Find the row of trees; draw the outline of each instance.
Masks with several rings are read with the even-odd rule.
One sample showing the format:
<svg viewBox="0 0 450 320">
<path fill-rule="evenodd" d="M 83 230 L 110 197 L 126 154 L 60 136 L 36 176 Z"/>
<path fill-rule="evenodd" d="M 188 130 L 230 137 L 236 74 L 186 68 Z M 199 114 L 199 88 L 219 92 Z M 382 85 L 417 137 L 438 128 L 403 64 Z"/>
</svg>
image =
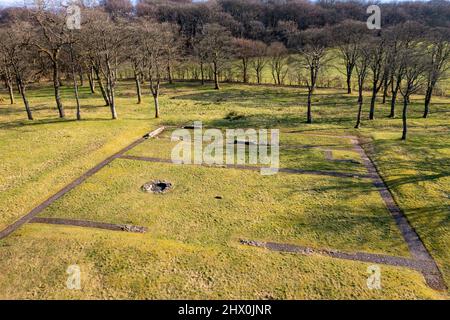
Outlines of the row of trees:
<svg viewBox="0 0 450 320">
<path fill-rule="evenodd" d="M 182 69 L 190 69 L 190 74 L 204 85 L 206 79 L 212 78 L 216 89 L 220 88 L 219 81 L 231 62 L 239 62 L 242 82 L 249 82 L 251 71 L 255 75 L 257 83 L 261 82 L 263 69 L 269 65 L 274 83 L 282 84 L 288 70 L 296 70 L 302 83 L 308 89 L 306 122 L 313 122 L 312 98 L 324 68 L 341 70 L 345 74 L 347 90 L 350 95 L 355 84 L 358 90 L 358 108 L 356 128 L 361 125 L 363 98 L 363 91 L 369 89 L 371 93 L 369 119 L 374 120 L 377 96 L 382 94 L 384 104 L 390 97 L 391 112 L 389 117 L 395 117 L 396 102 L 401 94 L 403 99 L 404 139 L 407 131 L 407 110 L 412 93 L 424 93 L 424 117 L 428 117 L 432 94 L 438 82 L 443 79 L 449 66 L 450 48 L 449 44 L 450 36 L 449 29 L 441 27 L 431 28 L 419 23 L 409 21 L 374 32 L 369 31 L 363 21 L 347 20 L 333 26 L 300 30 L 296 23 L 283 21 L 281 26 L 285 31 L 281 41 L 265 42 L 257 40 L 235 37 L 229 29 L 217 23 L 205 24 L 195 37 L 187 37 L 179 24 L 155 21 L 148 17 L 130 16 L 128 11 L 123 9 L 119 0 L 114 8 L 111 1 L 101 6 L 83 7 L 81 30 L 69 30 L 66 24 L 68 11 L 58 7 L 9 10 L 7 15 L 3 15 L 0 31 L 0 74 L 10 95 L 11 103 L 14 103 L 14 87 L 20 92 L 29 120 L 34 119 L 27 97 L 27 85 L 43 79 L 52 79 L 56 105 L 60 118 L 66 117 L 60 91 L 63 77 L 72 79 L 77 106 L 77 119 L 81 119 L 80 101 L 78 95 L 78 84 L 87 78 L 92 93 L 99 89 L 113 119 L 118 117 L 115 94 L 116 84 L 121 70 L 132 70 L 136 86 L 137 103 L 142 103 L 142 84 L 147 86 L 153 98 L 156 118 L 160 115 L 159 105 L 160 85 L 163 79 L 171 83 L 175 74 Z"/>
<path fill-rule="evenodd" d="M 391 96 L 389 117 L 395 117 L 395 108 L 398 94 L 402 95 L 403 105 L 402 115 L 403 123 L 403 130 L 402 139 L 406 139 L 407 131 L 407 112 L 411 95 L 421 91 L 425 92 L 423 118 L 428 117 L 431 98 L 437 82 L 442 79 L 449 67 L 450 49 L 449 41 L 450 37 L 449 29 L 437 28 L 430 30 L 425 28 L 421 25 L 413 22 L 408 22 L 388 29 L 375 39 L 365 36 L 361 38 L 353 48 L 352 63 L 357 77 L 358 89 L 358 114 L 355 128 L 359 128 L 361 121 L 361 111 L 363 103 L 363 91 L 365 82 L 369 80 L 371 88 L 371 96 L 369 116 L 370 121 L 374 119 L 376 96 L 383 88 L 383 102 L 389 90 Z"/>
<path fill-rule="evenodd" d="M 9 92 L 11 103 L 15 103 L 14 92 L 15 85 L 22 98 L 29 120 L 34 119 L 27 96 L 27 86 L 40 80 L 52 79 L 54 96 L 59 117 L 64 119 L 65 111 L 60 92 L 63 76 L 70 76 L 73 81 L 75 96 L 77 103 L 77 119 L 81 119 L 80 104 L 78 94 L 78 83 L 87 76 L 92 93 L 95 93 L 97 85 L 101 92 L 106 106 L 110 107 L 112 119 L 117 119 L 118 115 L 116 106 L 115 89 L 120 67 L 133 68 L 136 80 L 139 104 L 141 100 L 141 84 L 147 81 L 155 101 L 155 116 L 159 117 L 159 107 L 158 100 L 161 80 L 166 77 L 166 69 L 171 74 L 171 58 L 179 54 L 180 40 L 173 25 L 166 23 L 157 23 L 143 19 L 134 21 L 132 25 L 123 20 L 113 18 L 101 9 L 91 9 L 83 11 L 83 23 L 80 30 L 69 30 L 66 25 L 67 17 L 65 10 L 54 11 L 38 8 L 33 10 L 23 11 L 0 27 L 0 74 Z"/>
</svg>

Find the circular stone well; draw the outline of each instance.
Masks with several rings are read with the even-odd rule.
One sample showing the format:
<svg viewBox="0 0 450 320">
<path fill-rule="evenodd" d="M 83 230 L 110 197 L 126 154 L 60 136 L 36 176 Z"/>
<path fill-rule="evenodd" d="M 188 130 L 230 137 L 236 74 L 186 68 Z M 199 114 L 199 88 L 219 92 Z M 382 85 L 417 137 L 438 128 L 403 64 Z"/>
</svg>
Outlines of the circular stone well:
<svg viewBox="0 0 450 320">
<path fill-rule="evenodd" d="M 172 183 L 167 181 L 159 180 L 155 180 L 145 183 L 141 188 L 141 190 L 145 192 L 158 193 L 164 193 L 171 189 L 172 187 Z"/>
</svg>

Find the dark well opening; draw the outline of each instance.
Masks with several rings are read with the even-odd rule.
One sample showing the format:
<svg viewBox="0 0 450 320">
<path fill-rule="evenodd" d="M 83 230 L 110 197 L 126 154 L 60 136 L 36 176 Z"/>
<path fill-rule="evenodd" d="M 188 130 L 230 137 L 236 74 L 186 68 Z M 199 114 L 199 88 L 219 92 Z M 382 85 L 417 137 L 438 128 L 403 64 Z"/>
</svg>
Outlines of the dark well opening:
<svg viewBox="0 0 450 320">
<path fill-rule="evenodd" d="M 164 193 L 168 191 L 168 190 L 172 188 L 172 183 L 167 181 L 157 180 L 156 180 L 144 184 L 141 188 L 144 192 L 160 193 Z"/>
</svg>

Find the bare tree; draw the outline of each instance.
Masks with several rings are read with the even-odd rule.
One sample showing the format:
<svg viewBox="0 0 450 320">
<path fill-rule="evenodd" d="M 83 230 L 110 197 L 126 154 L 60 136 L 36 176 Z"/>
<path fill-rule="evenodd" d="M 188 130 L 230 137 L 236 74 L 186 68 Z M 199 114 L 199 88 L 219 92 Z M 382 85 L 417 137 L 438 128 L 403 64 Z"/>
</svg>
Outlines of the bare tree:
<svg viewBox="0 0 450 320">
<path fill-rule="evenodd" d="M 140 46 L 141 46 L 141 41 L 142 35 L 140 34 L 141 30 L 141 25 L 137 24 L 132 24 L 130 30 L 130 34 L 126 45 L 130 49 L 126 51 L 127 57 L 131 64 L 133 71 L 136 88 L 137 100 L 137 104 L 141 104 L 142 100 L 142 93 L 141 84 L 145 79 L 144 73 L 145 65 L 145 53 Z"/>
<path fill-rule="evenodd" d="M 202 39 L 200 41 L 200 48 L 206 50 L 206 59 L 212 66 L 214 79 L 215 89 L 220 89 L 219 82 L 219 73 L 223 70 L 230 58 L 232 53 L 231 46 L 231 35 L 229 31 L 225 28 L 218 24 L 208 24 L 204 26 Z"/>
<path fill-rule="evenodd" d="M 16 80 L 16 82 L 24 104 L 28 119 L 33 121 L 33 117 L 26 91 L 28 84 L 33 82 L 41 76 L 42 71 L 39 67 L 38 60 L 40 59 L 36 55 L 30 44 L 30 25 L 26 23 L 13 23 L 7 27 L 0 29 L 0 37 L 2 40 L 0 43 L 0 55 L 4 57 L 6 63 L 10 66 Z"/>
<path fill-rule="evenodd" d="M 159 101 L 160 87 L 163 76 L 164 70 L 167 65 L 168 56 L 171 54 L 169 46 L 171 45 L 170 39 L 175 38 L 173 26 L 167 23 L 160 24 L 143 21 L 137 28 L 137 31 L 141 38 L 141 49 L 144 54 L 145 60 L 144 64 L 147 69 L 147 74 L 150 90 L 154 101 L 155 113 L 155 118 L 159 118 L 160 114 Z"/>
<path fill-rule="evenodd" d="M 89 33 L 89 37 L 85 37 L 86 41 L 85 45 L 90 47 L 90 59 L 98 80 L 99 85 L 106 103 L 110 108 L 112 119 L 117 119 L 116 101 L 115 94 L 115 90 L 118 66 L 127 57 L 123 53 L 125 40 L 127 39 L 128 33 L 124 32 L 125 24 L 121 20 L 112 21 L 108 15 L 100 11 L 94 10 L 84 19 L 88 19 L 83 30 Z M 101 80 L 102 76 L 106 82 L 106 87 Z"/>
<path fill-rule="evenodd" d="M 356 53 L 354 66 L 356 73 L 357 77 L 358 91 L 358 109 L 357 118 L 355 126 L 356 130 L 360 127 L 361 123 L 363 102 L 363 96 L 364 86 L 367 76 L 368 72 L 370 51 L 368 41 L 361 38 L 361 43 Z"/>
<path fill-rule="evenodd" d="M 105 106 L 110 106 L 110 100 L 106 90 L 105 87 L 102 77 L 102 73 L 101 71 L 102 65 L 100 57 L 96 54 L 92 60 L 92 70 L 93 68 L 95 78 L 99 86 L 103 98 L 105 102 Z"/>
<path fill-rule="evenodd" d="M 8 59 L 6 55 L 2 55 L 0 51 L 0 74 L 1 78 L 3 78 L 5 85 L 5 86 L 8 90 L 9 95 L 10 99 L 10 103 L 11 105 L 15 103 L 15 100 L 13 86 L 13 78 L 10 65 L 9 64 Z"/>
<path fill-rule="evenodd" d="M 109 98 L 102 77 L 104 73 L 102 72 L 103 64 L 102 52 L 99 45 L 101 35 L 99 30 L 97 19 L 106 20 L 109 18 L 104 13 L 98 10 L 84 10 L 83 15 L 84 27 L 80 29 L 81 35 L 81 45 L 83 49 L 84 61 L 91 73 L 90 78 L 92 78 L 91 92 L 95 90 L 95 82 L 96 80 L 99 87 L 106 106 L 110 106 Z"/>
<path fill-rule="evenodd" d="M 390 108 L 390 112 L 389 117 L 394 119 L 395 115 L 395 107 L 399 89 L 404 73 L 404 66 L 401 60 L 399 53 L 402 49 L 402 45 L 400 36 L 398 28 L 392 27 L 387 29 L 386 33 L 384 35 L 386 39 L 387 51 L 387 59 L 388 63 L 385 64 L 385 70 L 384 81 L 386 78 L 390 78 L 391 96 Z M 386 85 L 384 89 L 386 90 Z"/>
<path fill-rule="evenodd" d="M 64 11 L 43 7 L 38 7 L 36 10 L 32 11 L 32 19 L 37 27 L 37 33 L 32 39 L 32 43 L 37 47 L 39 51 L 44 53 L 50 60 L 53 71 L 53 77 L 54 95 L 60 118 L 65 118 L 65 113 L 60 92 L 61 82 L 60 84 L 61 63 L 60 59 L 62 48 L 69 43 L 68 31 L 66 27 L 66 19 L 63 13 Z"/>
<path fill-rule="evenodd" d="M 251 62 L 251 66 L 252 66 L 254 70 L 256 75 L 257 83 L 260 84 L 262 80 L 262 72 L 264 68 L 267 63 L 267 45 L 261 41 L 255 41 L 253 47 L 253 52 Z"/>
<path fill-rule="evenodd" d="M 426 71 L 427 81 L 425 97 L 423 118 L 427 118 L 429 113 L 431 100 L 434 89 L 436 85 L 443 77 L 446 72 L 450 69 L 450 65 L 449 61 L 450 57 L 450 28 L 436 28 L 431 30 L 427 38 L 428 45 L 426 50 L 428 63 Z"/>
<path fill-rule="evenodd" d="M 386 60 L 386 40 L 382 37 L 375 37 L 371 42 L 369 60 L 369 68 L 371 72 L 372 82 L 372 94 L 371 98 L 369 116 L 369 120 L 373 120 L 374 118 L 376 99 L 377 95 L 383 84 L 384 74 L 386 70 L 385 66 Z"/>
<path fill-rule="evenodd" d="M 73 33 L 73 29 L 70 34 L 69 49 L 70 63 L 71 67 L 73 84 L 74 92 L 76 103 L 76 116 L 77 120 L 81 120 L 81 111 L 79 95 L 78 88 L 77 75 L 77 71 L 75 71 L 79 68 L 78 59 L 78 51 L 73 47 L 77 44 L 77 40 Z"/>
<path fill-rule="evenodd" d="M 307 123 L 312 123 L 312 115 L 311 104 L 312 96 L 316 88 L 319 72 L 328 59 L 327 54 L 327 46 L 329 42 L 328 34 L 327 30 L 313 28 L 301 32 L 299 35 L 301 60 L 300 65 L 307 70 L 308 74 L 306 81 L 308 90 L 307 103 Z"/>
<path fill-rule="evenodd" d="M 250 59 L 254 56 L 254 51 L 255 41 L 241 38 L 233 39 L 233 44 L 235 48 L 236 56 L 241 62 L 242 72 L 242 77 L 243 83 L 249 83 L 249 71 L 248 73 Z"/>
<path fill-rule="evenodd" d="M 403 99 L 402 123 L 403 125 L 402 140 L 406 140 L 407 136 L 407 111 L 410 101 L 410 96 L 423 88 L 426 82 L 425 72 L 428 67 L 423 55 L 424 49 L 422 45 L 418 45 L 416 46 L 411 46 L 402 50 L 401 54 L 402 64 L 403 62 L 405 67 L 404 76 L 400 88 Z"/>
<path fill-rule="evenodd" d="M 207 45 L 206 41 L 202 41 L 202 38 L 203 37 L 199 36 L 194 39 L 193 48 L 194 57 L 195 57 L 200 67 L 200 73 L 201 85 L 205 85 L 205 65 L 207 62 L 208 52 L 206 47 L 202 47 Z"/>
<path fill-rule="evenodd" d="M 176 25 L 172 24 L 167 24 L 165 28 L 171 28 L 170 32 L 166 33 L 166 37 L 165 42 L 166 48 L 167 70 L 167 77 L 169 84 L 173 84 L 173 78 L 172 74 L 174 65 L 176 63 L 180 56 L 182 48 L 182 39 L 179 35 Z"/>
<path fill-rule="evenodd" d="M 387 29 L 384 35 L 386 46 L 386 60 L 383 81 L 390 77 L 391 89 L 391 101 L 389 118 L 395 118 L 395 107 L 399 89 L 405 73 L 406 61 L 402 57 L 402 53 L 409 48 L 415 45 L 422 40 L 423 27 L 417 23 L 411 21 L 394 26 Z"/>
<path fill-rule="evenodd" d="M 287 64 L 288 64 L 287 57 L 288 51 L 284 45 L 280 42 L 272 42 L 267 49 L 267 54 L 269 58 L 269 62 L 271 69 L 271 73 L 275 84 L 281 85 L 283 83 L 288 71 Z"/>
<path fill-rule="evenodd" d="M 366 24 L 358 21 L 350 20 L 346 20 L 335 26 L 332 31 L 333 37 L 337 45 L 338 52 L 340 57 L 345 62 L 345 70 L 347 89 L 348 94 L 352 94 L 352 75 L 361 43 L 361 39 L 367 31 L 367 27 Z"/>
</svg>

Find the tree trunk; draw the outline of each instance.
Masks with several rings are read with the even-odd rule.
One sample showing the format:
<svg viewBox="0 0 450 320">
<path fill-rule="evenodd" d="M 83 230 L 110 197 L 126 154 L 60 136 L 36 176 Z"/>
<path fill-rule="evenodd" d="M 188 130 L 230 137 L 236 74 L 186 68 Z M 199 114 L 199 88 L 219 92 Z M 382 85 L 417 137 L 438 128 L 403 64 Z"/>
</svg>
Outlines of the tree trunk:
<svg viewBox="0 0 450 320">
<path fill-rule="evenodd" d="M 393 92 L 392 94 L 391 105 L 389 117 L 391 118 L 395 118 L 395 108 L 397 92 Z"/>
<path fill-rule="evenodd" d="M 107 93 L 109 98 L 112 117 L 113 120 L 117 119 L 117 113 L 115 104 L 115 100 L 114 83 L 115 79 L 114 78 L 116 73 L 112 69 L 110 64 L 109 57 L 106 57 L 107 79 Z"/>
<path fill-rule="evenodd" d="M 72 44 L 70 46 L 70 53 L 72 68 L 72 73 L 74 90 L 76 102 L 76 116 L 77 120 L 81 120 L 81 111 L 79 97 L 78 90 L 77 77 L 75 68 L 75 64 L 74 60 Z M 81 78 L 81 72 L 79 75 L 80 75 Z"/>
<path fill-rule="evenodd" d="M 19 83 L 19 80 L 16 79 L 16 83 L 19 94 L 21 94 L 21 87 Z"/>
<path fill-rule="evenodd" d="M 74 88 L 74 90 L 76 102 L 76 116 L 77 120 L 81 120 L 81 111 L 79 97 L 78 91 L 78 87 L 76 77 L 75 71 L 73 74 Z"/>
<path fill-rule="evenodd" d="M 363 99 L 362 88 L 359 89 L 358 106 L 358 111 L 356 124 L 354 128 L 356 129 L 360 128 L 361 121 L 362 109 L 363 103 Z"/>
<path fill-rule="evenodd" d="M 256 72 L 257 80 L 257 84 L 260 84 L 261 80 L 261 73 L 258 69 Z"/>
<path fill-rule="evenodd" d="M 215 89 L 218 90 L 220 89 L 218 75 L 217 64 L 215 61 L 213 64 L 214 68 L 213 73 L 214 73 L 214 77 Z"/>
<path fill-rule="evenodd" d="M 173 84 L 172 71 L 171 64 L 169 61 L 167 67 L 168 76 L 168 80 L 169 84 Z"/>
<path fill-rule="evenodd" d="M 153 94 L 155 109 L 155 118 L 159 118 L 159 103 L 158 94 Z"/>
<path fill-rule="evenodd" d="M 20 93 L 22 97 L 26 111 L 28 119 L 29 120 L 33 120 L 32 112 L 30 108 L 28 100 L 26 96 L 26 90 L 24 85 L 23 84 L 21 79 L 18 79 L 18 85 L 20 88 Z"/>
<path fill-rule="evenodd" d="M 311 104 L 312 90 L 310 90 L 308 91 L 307 104 L 307 123 L 310 124 L 312 123 L 312 117 Z"/>
<path fill-rule="evenodd" d="M 110 85 L 109 84 L 110 97 L 111 103 L 110 101 L 110 106 L 112 117 L 113 120 L 117 119 L 117 113 L 115 103 L 115 95 L 114 88 Z"/>
<path fill-rule="evenodd" d="M 97 80 L 99 86 L 103 97 L 105 102 L 105 106 L 109 106 L 110 105 L 109 98 L 107 94 L 101 78 L 100 73 L 98 69 L 99 68 L 94 68 L 95 73 Z"/>
<path fill-rule="evenodd" d="M 248 62 L 246 58 L 244 58 L 242 59 L 243 71 L 243 83 L 248 83 Z"/>
<path fill-rule="evenodd" d="M 91 67 L 88 73 L 88 77 L 90 90 L 93 95 L 95 92 L 95 85 L 93 72 L 92 67 Z"/>
<path fill-rule="evenodd" d="M 386 102 L 387 94 L 389 86 L 388 81 L 389 80 L 384 80 L 383 96 L 382 100 L 382 104 L 385 104 Z"/>
<path fill-rule="evenodd" d="M 426 91 L 425 98 L 424 111 L 423 118 L 427 118 L 429 114 L 429 108 L 431 100 L 433 88 L 432 86 L 429 86 Z"/>
<path fill-rule="evenodd" d="M 117 119 L 117 113 L 115 103 L 115 96 L 114 87 L 112 83 L 113 80 L 111 79 L 112 75 L 110 73 L 108 76 L 108 85 L 107 83 L 108 88 L 108 92 L 107 92 L 109 99 L 110 103 L 109 104 L 111 112 L 112 118 L 113 120 Z"/>
<path fill-rule="evenodd" d="M 97 80 L 103 97 L 105 102 L 105 106 L 109 106 L 110 104 L 110 102 L 106 91 L 104 87 L 103 82 L 101 78 L 102 77 L 97 76 Z"/>
<path fill-rule="evenodd" d="M 201 85 L 204 85 L 205 84 L 204 75 L 204 66 L 202 60 L 200 63 L 201 79 Z"/>
<path fill-rule="evenodd" d="M 373 120 L 374 118 L 374 112 L 375 108 L 376 98 L 377 93 L 375 87 L 372 91 L 371 103 L 370 105 L 369 120 Z"/>
<path fill-rule="evenodd" d="M 350 94 L 352 93 L 351 78 L 351 72 L 348 71 L 347 74 L 346 78 L 347 86 L 347 93 Z"/>
<path fill-rule="evenodd" d="M 396 81 L 395 87 L 393 87 L 392 93 L 391 104 L 391 108 L 389 117 L 392 118 L 396 117 L 395 116 L 395 110 L 396 100 L 398 92 L 400 85 L 401 82 L 400 81 Z"/>
<path fill-rule="evenodd" d="M 407 134 L 407 110 L 409 97 L 408 96 L 404 96 L 404 102 L 402 118 L 403 127 L 402 138 L 400 139 L 405 140 L 406 140 Z"/>
<path fill-rule="evenodd" d="M 142 101 L 141 86 L 140 78 L 138 72 L 137 73 L 135 69 L 134 73 L 135 77 L 136 88 L 137 96 L 137 100 L 138 98 L 137 104 L 141 104 Z"/>
<path fill-rule="evenodd" d="M 60 91 L 59 66 L 58 62 L 55 57 L 53 63 L 53 76 L 54 90 L 55 98 L 60 118 L 64 118 L 65 117 L 65 113 L 63 105 L 61 100 Z"/>
<path fill-rule="evenodd" d="M 8 90 L 9 95 L 10 99 L 10 103 L 12 106 L 15 102 L 14 92 L 13 89 L 13 85 L 9 75 L 6 75 L 5 78 L 5 84 Z"/>
</svg>

